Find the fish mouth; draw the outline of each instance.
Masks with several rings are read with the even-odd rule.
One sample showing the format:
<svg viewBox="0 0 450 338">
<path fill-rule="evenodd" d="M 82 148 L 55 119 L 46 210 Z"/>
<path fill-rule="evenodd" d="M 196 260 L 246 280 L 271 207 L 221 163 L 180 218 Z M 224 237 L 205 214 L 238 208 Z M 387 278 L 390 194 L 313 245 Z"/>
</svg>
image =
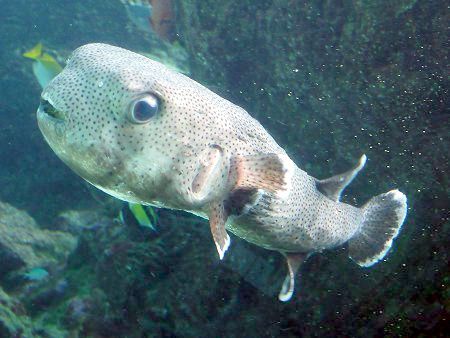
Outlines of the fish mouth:
<svg viewBox="0 0 450 338">
<path fill-rule="evenodd" d="M 45 117 L 60 122 L 65 120 L 65 118 L 64 114 L 60 110 L 56 109 L 50 100 L 43 97 L 41 97 L 40 104 L 38 108 L 38 116 L 41 117 Z"/>
</svg>

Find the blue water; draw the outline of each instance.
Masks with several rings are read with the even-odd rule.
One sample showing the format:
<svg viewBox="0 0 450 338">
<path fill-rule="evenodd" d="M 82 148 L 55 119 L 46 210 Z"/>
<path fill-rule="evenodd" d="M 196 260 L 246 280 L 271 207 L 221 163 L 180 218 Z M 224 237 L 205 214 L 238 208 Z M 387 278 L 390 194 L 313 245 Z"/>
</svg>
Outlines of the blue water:
<svg viewBox="0 0 450 338">
<path fill-rule="evenodd" d="M 145 4 L 141 12 L 121 1 L 0 1 L 0 337 L 202 337 L 445 336 L 449 316 L 449 168 L 448 35 L 445 3 L 438 1 L 356 1 L 348 2 L 304 1 L 173 1 L 172 14 L 153 18 L 153 27 L 145 18 L 156 13 Z M 349 260 L 345 246 L 314 255 L 302 266 L 293 300 L 281 304 L 276 297 L 287 269 L 280 253 L 267 251 L 234 237 L 224 262 L 218 260 L 207 222 L 184 212 L 154 209 L 157 231 L 139 225 L 127 205 L 92 188 L 60 161 L 45 142 L 37 126 L 35 115 L 42 91 L 32 69 L 32 61 L 21 55 L 41 41 L 46 51 L 63 66 L 71 51 L 88 42 L 102 42 L 120 46 L 165 62 L 245 109 L 261 123 L 299 166 L 315 177 L 324 178 L 349 169 L 361 154 L 369 156 L 366 168 L 344 193 L 343 201 L 360 206 L 372 196 L 396 188 L 408 195 L 408 217 L 387 258 L 370 268 L 361 268 Z M 155 22 L 162 18 L 177 32 L 175 41 L 155 30 Z"/>
</svg>

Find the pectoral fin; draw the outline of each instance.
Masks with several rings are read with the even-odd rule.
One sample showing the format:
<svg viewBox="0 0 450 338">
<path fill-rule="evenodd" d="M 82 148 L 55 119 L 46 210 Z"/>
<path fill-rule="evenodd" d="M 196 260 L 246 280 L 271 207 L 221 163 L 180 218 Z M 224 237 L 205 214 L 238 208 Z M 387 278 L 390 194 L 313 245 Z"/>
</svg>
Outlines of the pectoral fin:
<svg viewBox="0 0 450 338">
<path fill-rule="evenodd" d="M 335 201 L 339 201 L 343 190 L 347 187 L 356 176 L 360 170 L 364 167 L 367 159 L 366 155 L 362 155 L 358 163 L 355 167 L 348 171 L 344 173 L 333 176 L 327 179 L 317 180 L 316 183 L 318 190 L 331 199 Z"/>
<path fill-rule="evenodd" d="M 290 300 L 292 296 L 294 291 L 295 281 L 295 277 L 301 265 L 305 260 L 307 258 L 307 254 L 299 253 L 293 254 L 295 253 L 286 253 L 285 256 L 287 261 L 288 269 L 288 274 L 285 279 L 283 283 L 278 297 L 280 301 L 286 302 L 286 301 Z"/>
<path fill-rule="evenodd" d="M 288 195 L 291 185 L 291 179 L 295 168 L 293 163 L 285 154 L 265 154 L 261 155 L 243 156 L 236 158 L 232 166 L 235 172 L 236 178 L 236 182 L 235 189 L 262 189 L 266 191 L 271 192 L 283 198 Z"/>
<path fill-rule="evenodd" d="M 230 238 L 226 231 L 225 226 L 228 216 L 225 210 L 222 202 L 218 203 L 211 203 L 209 219 L 211 232 L 220 258 L 222 260 L 224 256 L 225 252 L 228 248 L 230 244 Z"/>
</svg>

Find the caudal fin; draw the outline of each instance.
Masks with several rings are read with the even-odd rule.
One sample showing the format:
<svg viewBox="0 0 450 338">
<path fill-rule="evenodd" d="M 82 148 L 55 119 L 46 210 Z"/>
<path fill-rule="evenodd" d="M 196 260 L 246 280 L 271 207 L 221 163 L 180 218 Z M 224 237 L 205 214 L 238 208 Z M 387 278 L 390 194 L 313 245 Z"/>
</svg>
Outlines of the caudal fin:
<svg viewBox="0 0 450 338">
<path fill-rule="evenodd" d="M 393 239 L 398 235 L 407 213 L 407 199 L 405 195 L 396 189 L 374 197 L 365 204 L 362 208 L 364 215 L 362 226 L 359 231 L 353 238 L 349 240 L 349 257 L 362 267 L 368 267 L 383 259 L 391 247 Z"/>
</svg>

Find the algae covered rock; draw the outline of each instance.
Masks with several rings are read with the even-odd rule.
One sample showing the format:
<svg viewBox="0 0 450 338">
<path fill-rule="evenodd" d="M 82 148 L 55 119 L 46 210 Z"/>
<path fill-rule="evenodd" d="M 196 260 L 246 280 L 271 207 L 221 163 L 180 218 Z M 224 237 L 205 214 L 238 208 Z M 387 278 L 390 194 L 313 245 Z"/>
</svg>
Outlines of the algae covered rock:
<svg viewBox="0 0 450 338">
<path fill-rule="evenodd" d="M 31 322 L 28 317 L 24 315 L 24 310 L 22 306 L 18 301 L 14 299 L 4 292 L 0 286 L 0 337 L 32 337 L 32 333 Z"/>
<path fill-rule="evenodd" d="M 19 210 L 8 204 L 0 202 L 0 256 L 2 260 L 0 267 L 0 280 L 9 272 L 22 268 L 30 269 L 38 267 L 50 267 L 63 264 L 66 260 L 68 256 L 75 248 L 77 244 L 76 238 L 71 234 L 59 231 L 42 230 L 37 224 L 26 212 Z"/>
<path fill-rule="evenodd" d="M 446 119 L 445 109 L 447 101 L 445 91 L 448 86 L 445 67 L 445 54 L 446 28 L 444 19 L 445 3 L 437 1 L 359 1 L 334 3 L 329 1 L 236 1 L 191 0 L 176 2 L 178 15 L 178 32 L 190 56 L 192 75 L 201 82 L 221 88 L 219 94 L 242 106 L 259 120 L 304 169 L 321 178 L 341 170 L 364 150 L 372 162 L 369 170 L 378 170 L 377 174 L 399 182 L 406 181 L 407 167 L 413 166 L 412 173 L 422 175 L 421 180 L 410 180 L 408 186 L 412 191 L 432 185 L 436 176 L 445 176 L 445 164 L 449 162 L 446 147 L 448 136 L 442 121 Z M 434 153 L 428 162 L 416 163 L 418 149 L 422 154 Z M 368 197 L 375 192 L 368 189 L 364 190 Z M 329 169 L 317 163 L 329 162 Z"/>
</svg>

